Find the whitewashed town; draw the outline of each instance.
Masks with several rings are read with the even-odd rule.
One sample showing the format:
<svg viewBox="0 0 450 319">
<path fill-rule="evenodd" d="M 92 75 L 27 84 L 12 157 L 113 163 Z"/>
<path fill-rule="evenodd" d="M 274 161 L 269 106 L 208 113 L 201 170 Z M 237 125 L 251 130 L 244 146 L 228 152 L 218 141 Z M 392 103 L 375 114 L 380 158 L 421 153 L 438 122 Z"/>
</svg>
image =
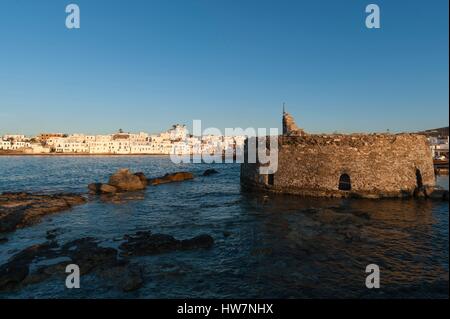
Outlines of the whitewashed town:
<svg viewBox="0 0 450 319">
<path fill-rule="evenodd" d="M 60 133 L 42 133 L 36 136 L 30 137 L 19 134 L 9 134 L 3 135 L 0 141 L 0 151 L 8 153 L 37 154 L 136 154 L 164 155 L 177 154 L 213 154 L 229 152 L 233 153 L 239 148 L 243 147 L 245 136 L 230 136 L 208 135 L 198 137 L 190 135 L 186 125 L 175 124 L 167 131 L 157 134 L 149 134 L 144 132 L 136 133 L 127 133 L 120 129 L 117 133 L 102 135 L 68 134 Z"/>
<path fill-rule="evenodd" d="M 200 137 L 191 135 L 185 125 L 175 124 L 167 131 L 157 134 L 151 134 L 143 132 L 137 133 L 129 133 L 119 129 L 116 133 L 101 135 L 52 133 L 43 133 L 32 137 L 19 134 L 4 134 L 0 140 L 0 154 L 94 154 L 141 154 L 145 155 L 196 154 L 218 154 L 218 152 L 230 154 L 243 147 L 246 137 L 239 135 L 230 136 L 216 135 L 204 135 Z M 419 132 L 428 136 L 432 156 L 434 160 L 448 161 L 449 155 L 449 140 L 448 127 L 439 129 Z"/>
</svg>

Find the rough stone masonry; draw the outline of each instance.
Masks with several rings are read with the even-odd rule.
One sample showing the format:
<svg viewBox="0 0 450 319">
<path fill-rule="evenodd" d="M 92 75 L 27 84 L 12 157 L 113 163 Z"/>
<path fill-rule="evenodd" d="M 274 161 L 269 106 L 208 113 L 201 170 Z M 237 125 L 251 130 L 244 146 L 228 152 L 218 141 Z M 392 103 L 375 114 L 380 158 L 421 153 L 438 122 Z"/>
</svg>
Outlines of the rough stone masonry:
<svg viewBox="0 0 450 319">
<path fill-rule="evenodd" d="M 431 153 L 426 137 L 422 135 L 405 133 L 399 134 L 307 134 L 296 126 L 292 117 L 284 111 L 283 118 L 283 135 L 278 137 L 278 169 L 273 175 L 259 175 L 259 163 L 241 163 L 241 184 L 245 187 L 255 189 L 262 189 L 275 192 L 309 196 L 378 198 L 387 197 L 408 197 L 420 194 L 425 195 L 433 190 L 435 185 L 435 178 Z M 246 141 L 246 150 L 249 143 Z"/>
</svg>

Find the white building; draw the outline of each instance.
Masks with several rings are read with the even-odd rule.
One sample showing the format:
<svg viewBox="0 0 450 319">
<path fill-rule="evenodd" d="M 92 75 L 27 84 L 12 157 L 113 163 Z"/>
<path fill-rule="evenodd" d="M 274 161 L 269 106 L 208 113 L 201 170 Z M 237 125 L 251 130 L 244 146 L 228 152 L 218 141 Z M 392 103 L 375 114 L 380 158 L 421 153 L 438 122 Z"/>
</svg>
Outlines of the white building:
<svg viewBox="0 0 450 319">
<path fill-rule="evenodd" d="M 167 132 L 169 135 L 169 139 L 173 141 L 180 140 L 185 140 L 189 133 L 185 125 L 175 124 L 177 125 L 173 125 L 171 129 Z"/>
<path fill-rule="evenodd" d="M 41 154 L 46 153 L 50 153 L 51 149 L 49 147 L 45 147 L 43 146 L 39 143 L 29 143 L 27 147 L 22 151 L 26 153 Z"/>
<path fill-rule="evenodd" d="M 0 140 L 0 150 L 10 150 L 12 149 L 12 145 L 11 141 L 7 140 Z"/>
<path fill-rule="evenodd" d="M 429 137 L 428 140 L 429 140 L 433 158 L 438 159 L 449 158 L 449 137 L 444 137 L 440 138 L 436 137 Z"/>
<path fill-rule="evenodd" d="M 30 143 L 22 141 L 18 141 L 14 140 L 11 145 L 11 149 L 14 150 L 20 150 L 25 148 L 29 146 L 30 144 Z"/>
<path fill-rule="evenodd" d="M 58 153 L 89 153 L 89 146 L 85 143 L 81 142 L 65 141 L 61 141 L 55 145 L 55 152 Z"/>
<path fill-rule="evenodd" d="M 17 134 L 7 134 L 3 136 L 4 141 L 5 140 L 9 140 L 10 139 L 16 141 L 21 141 L 25 140 L 25 135 Z"/>
</svg>

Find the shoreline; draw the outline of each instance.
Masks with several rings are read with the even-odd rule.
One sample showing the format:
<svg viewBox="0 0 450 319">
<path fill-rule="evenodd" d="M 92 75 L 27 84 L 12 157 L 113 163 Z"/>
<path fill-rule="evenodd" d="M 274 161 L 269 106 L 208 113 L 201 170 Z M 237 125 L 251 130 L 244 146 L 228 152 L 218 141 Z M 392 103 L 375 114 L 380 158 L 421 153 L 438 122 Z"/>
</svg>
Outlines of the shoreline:
<svg viewBox="0 0 450 319">
<path fill-rule="evenodd" d="M 92 156 L 162 156 L 167 157 L 171 155 L 169 154 L 149 154 L 145 153 L 141 154 L 120 154 L 98 153 L 23 153 L 19 152 L 7 153 L 0 152 L 0 157 L 3 156 L 49 156 L 47 157 L 56 156 L 87 156 L 85 157 Z"/>
</svg>

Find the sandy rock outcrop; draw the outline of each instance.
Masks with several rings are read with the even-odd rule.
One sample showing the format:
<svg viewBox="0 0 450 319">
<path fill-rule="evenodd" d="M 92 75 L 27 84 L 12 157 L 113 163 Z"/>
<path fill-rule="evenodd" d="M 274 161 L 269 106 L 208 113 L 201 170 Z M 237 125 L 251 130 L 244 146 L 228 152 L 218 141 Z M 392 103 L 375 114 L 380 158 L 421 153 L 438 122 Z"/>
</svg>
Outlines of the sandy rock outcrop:
<svg viewBox="0 0 450 319">
<path fill-rule="evenodd" d="M 145 179 L 145 175 L 140 177 L 136 175 L 131 173 L 129 169 L 120 169 L 109 178 L 108 185 L 113 186 L 120 191 L 135 191 L 144 189 L 147 185 L 141 180 Z"/>
<path fill-rule="evenodd" d="M 176 172 L 178 173 L 166 174 L 162 177 L 151 179 L 149 180 L 149 184 L 154 185 L 164 184 L 174 182 L 178 182 L 188 180 L 192 180 L 194 177 L 192 173 L 188 172 Z"/>
<path fill-rule="evenodd" d="M 18 228 L 26 227 L 40 222 L 43 217 L 48 215 L 57 213 L 68 210 L 74 206 L 86 203 L 86 199 L 82 195 L 76 194 L 69 194 L 65 193 L 45 195 L 41 194 L 34 194 L 22 192 L 17 193 L 6 193 L 0 194 L 0 233 L 12 231 Z"/>
</svg>

